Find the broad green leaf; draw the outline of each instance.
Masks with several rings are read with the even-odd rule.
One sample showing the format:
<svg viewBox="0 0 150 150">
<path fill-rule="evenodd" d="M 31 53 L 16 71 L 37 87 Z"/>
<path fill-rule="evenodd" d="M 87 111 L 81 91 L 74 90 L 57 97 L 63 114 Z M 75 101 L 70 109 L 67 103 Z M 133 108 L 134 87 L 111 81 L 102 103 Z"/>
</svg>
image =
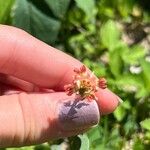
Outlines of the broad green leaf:
<svg viewBox="0 0 150 150">
<path fill-rule="evenodd" d="M 148 118 L 146 119 L 139 124 L 142 126 L 142 128 L 146 129 L 150 131 L 150 118 Z"/>
<path fill-rule="evenodd" d="M 45 1 L 48 5 L 49 7 L 52 11 L 55 16 L 59 18 L 63 18 L 66 12 L 70 2 L 70 0 L 45 0 Z"/>
<path fill-rule="evenodd" d="M 32 33 L 35 34 L 36 37 L 39 38 L 44 41 L 48 43 L 52 43 L 55 42 L 56 39 L 60 28 L 60 22 L 43 14 L 37 9 L 33 6 L 31 7 L 32 9 L 32 13 L 31 17 L 32 25 Z"/>
<path fill-rule="evenodd" d="M 75 0 L 76 3 L 78 7 L 82 10 L 83 10 L 83 11 L 90 19 L 93 15 L 95 6 L 95 0 Z"/>
<path fill-rule="evenodd" d="M 120 32 L 118 28 L 117 27 L 116 23 L 113 21 L 112 20 L 108 20 L 107 22 L 102 25 L 100 32 L 100 36 L 102 44 L 111 51 L 116 47 L 117 47 L 120 39 Z"/>
<path fill-rule="evenodd" d="M 31 11 L 30 4 L 26 1 L 28 0 L 16 0 L 12 13 L 13 19 L 13 25 L 20 28 L 25 30 L 26 31 L 30 33 L 32 33 L 31 29 L 31 25 L 32 27 L 30 20 L 31 22 Z"/>
<path fill-rule="evenodd" d="M 122 121 L 126 114 L 126 111 L 124 107 L 120 105 L 114 112 L 114 115 L 117 120 L 118 121 Z"/>
<path fill-rule="evenodd" d="M 80 137 L 81 143 L 80 150 L 89 150 L 89 140 L 87 135 L 85 134 L 81 135 L 78 135 L 79 139 Z"/>
<path fill-rule="evenodd" d="M 59 31 L 60 26 L 60 22 L 44 14 L 39 10 L 32 4 L 30 3 L 26 0 L 16 0 L 16 2 L 13 11 L 13 25 L 20 28 L 25 30 L 32 34 L 34 36 L 44 41 L 44 42 L 51 43 L 55 42 L 57 35 Z"/>
<path fill-rule="evenodd" d="M 0 0 L 0 23 L 5 23 L 5 22 L 8 18 L 10 14 L 11 7 L 14 2 L 14 0 Z"/>
<path fill-rule="evenodd" d="M 109 53 L 109 61 L 110 69 L 112 73 L 115 77 L 119 77 L 122 73 L 123 67 L 123 62 L 121 57 L 122 49 L 121 48 L 117 48 L 115 49 Z"/>
</svg>

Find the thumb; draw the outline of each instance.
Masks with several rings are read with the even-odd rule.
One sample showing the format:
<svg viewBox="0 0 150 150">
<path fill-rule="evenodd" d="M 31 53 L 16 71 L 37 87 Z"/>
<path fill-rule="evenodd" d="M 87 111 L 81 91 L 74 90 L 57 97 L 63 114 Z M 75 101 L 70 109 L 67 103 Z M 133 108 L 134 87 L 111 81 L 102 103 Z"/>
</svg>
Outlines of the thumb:
<svg viewBox="0 0 150 150">
<path fill-rule="evenodd" d="M 99 114 L 99 110 L 97 105 L 95 101 L 89 102 L 85 100 L 84 101 L 76 100 L 73 96 L 71 97 L 66 96 L 66 94 L 62 92 L 58 93 L 42 94 L 28 94 L 24 93 L 9 95 L 0 96 L 0 147 L 25 146 L 23 145 L 38 144 L 47 141 L 51 139 L 55 139 L 75 135 L 81 133 L 85 131 L 92 126 L 98 123 L 100 115 Z"/>
</svg>

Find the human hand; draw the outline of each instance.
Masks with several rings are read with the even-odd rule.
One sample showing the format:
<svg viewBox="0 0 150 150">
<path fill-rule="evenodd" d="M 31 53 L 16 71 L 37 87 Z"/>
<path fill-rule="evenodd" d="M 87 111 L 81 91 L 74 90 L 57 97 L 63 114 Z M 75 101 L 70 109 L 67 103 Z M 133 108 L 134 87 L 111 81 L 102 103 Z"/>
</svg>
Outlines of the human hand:
<svg viewBox="0 0 150 150">
<path fill-rule="evenodd" d="M 100 118 L 100 114 L 107 114 L 113 112 L 119 103 L 119 97 L 117 96 L 107 89 L 100 89 L 97 93 L 98 101 L 82 101 L 76 102 L 75 97 L 73 96 L 67 96 L 63 89 L 65 85 L 72 81 L 73 69 L 81 67 L 82 63 L 68 55 L 54 48 L 49 46 L 21 30 L 13 27 L 0 25 L 0 74 L 0 90 L 1 94 L 0 101 L 0 147 L 22 146 L 26 145 L 37 144 L 53 139 L 75 135 L 87 131 L 92 126 L 97 124 Z M 52 89 L 52 91 L 47 89 Z"/>
</svg>

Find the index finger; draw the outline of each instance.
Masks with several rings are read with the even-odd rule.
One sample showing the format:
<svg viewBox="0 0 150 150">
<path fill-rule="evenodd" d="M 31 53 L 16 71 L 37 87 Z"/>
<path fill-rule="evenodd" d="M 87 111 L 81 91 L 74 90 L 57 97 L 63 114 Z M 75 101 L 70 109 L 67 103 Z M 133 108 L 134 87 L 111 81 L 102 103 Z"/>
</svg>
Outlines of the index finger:
<svg viewBox="0 0 150 150">
<path fill-rule="evenodd" d="M 81 67 L 82 63 L 70 56 L 54 48 L 35 38 L 22 30 L 12 27 L 0 25 L 0 47 L 4 48 L 0 50 L 0 72 L 14 76 L 18 78 L 35 84 L 41 87 L 54 89 L 58 91 L 62 91 L 65 84 L 66 84 L 72 81 L 72 77 L 74 73 L 73 71 L 75 67 L 77 68 Z M 108 113 L 115 109 L 118 104 L 118 100 L 117 96 L 108 90 L 101 90 L 97 93 L 99 100 L 98 104 L 101 106 L 103 113 Z"/>
<path fill-rule="evenodd" d="M 64 83 L 65 84 L 64 82 L 69 82 L 72 77 L 74 67 L 80 67 L 81 63 L 77 60 L 66 54 L 54 48 L 35 38 L 28 34 L 22 30 L 13 27 L 5 26 L 0 26 L 0 48 L 1 46 L 0 53 L 0 72 L 3 73 L 8 74 L 33 83 L 40 86 L 48 88 L 52 88 L 59 87 L 61 90 Z"/>
</svg>

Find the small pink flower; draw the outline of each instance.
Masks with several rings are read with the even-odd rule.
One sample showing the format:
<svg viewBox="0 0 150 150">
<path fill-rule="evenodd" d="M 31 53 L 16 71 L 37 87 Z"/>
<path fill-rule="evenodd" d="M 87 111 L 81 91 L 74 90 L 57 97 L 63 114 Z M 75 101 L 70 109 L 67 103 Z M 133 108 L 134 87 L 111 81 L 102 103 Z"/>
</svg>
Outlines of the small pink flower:
<svg viewBox="0 0 150 150">
<path fill-rule="evenodd" d="M 76 96 L 82 98 L 80 99 L 84 99 L 86 98 L 90 101 L 94 99 L 97 100 L 96 94 L 94 94 L 98 91 L 98 87 L 99 88 L 105 89 L 107 86 L 107 82 L 105 78 L 102 78 L 98 79 L 93 75 L 95 74 L 89 74 L 87 71 L 86 67 L 83 64 L 83 67 L 82 65 L 80 69 L 76 68 L 74 69 L 75 75 L 73 76 L 73 80 L 71 84 L 65 85 L 64 88 L 66 92 L 67 95 L 71 96 L 72 94 L 76 94 Z"/>
</svg>

